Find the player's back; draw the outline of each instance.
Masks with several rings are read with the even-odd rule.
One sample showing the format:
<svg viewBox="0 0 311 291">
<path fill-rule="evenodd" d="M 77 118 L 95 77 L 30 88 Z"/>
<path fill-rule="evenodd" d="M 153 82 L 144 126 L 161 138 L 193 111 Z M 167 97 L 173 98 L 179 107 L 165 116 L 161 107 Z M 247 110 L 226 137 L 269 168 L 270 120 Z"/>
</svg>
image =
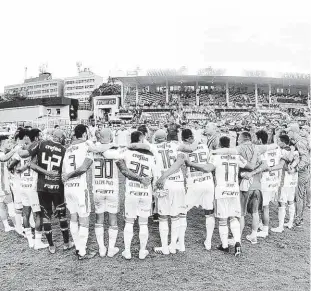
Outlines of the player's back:
<svg viewBox="0 0 311 291">
<path fill-rule="evenodd" d="M 34 186 L 31 184 L 36 183 L 37 183 L 38 176 L 37 172 L 36 172 L 29 167 L 19 175 L 21 175 L 21 180 L 24 185 L 26 184 L 30 186 L 28 187 Z M 29 158 L 21 158 L 20 163 L 21 167 L 24 167 L 25 165 L 30 163 L 32 159 L 32 157 L 27 157 Z"/>
<path fill-rule="evenodd" d="M 215 166 L 215 177 L 216 181 L 215 188 L 215 198 L 228 197 L 233 197 L 239 195 L 239 186 L 238 173 L 240 168 L 244 168 L 247 163 L 247 161 L 239 155 L 213 155 L 210 162 Z"/>
<path fill-rule="evenodd" d="M 141 177 L 148 177 L 153 178 L 151 177 L 157 176 L 156 171 L 155 157 L 150 151 L 146 150 L 135 150 L 127 149 L 123 154 L 123 158 L 126 164 L 127 168 L 137 174 Z M 151 185 L 145 186 L 138 182 L 126 179 L 126 195 L 141 197 L 146 197 L 151 198 L 152 193 L 152 189 Z"/>
<path fill-rule="evenodd" d="M 287 167 L 284 167 L 281 172 L 280 185 L 281 188 L 296 187 L 298 183 L 298 172 L 290 173 L 288 171 Z M 281 150 L 281 154 L 283 158 L 284 157 L 285 162 L 287 165 L 287 166 L 292 163 L 286 159 L 290 153 L 290 147 L 288 150 L 284 149 Z M 299 158 L 299 154 L 298 151 L 294 151 L 293 155 L 295 159 Z"/>
<path fill-rule="evenodd" d="M 210 154 L 208 146 L 204 144 L 199 144 L 196 150 L 188 154 L 189 160 L 194 163 L 199 164 L 206 164 L 208 163 L 210 158 Z M 208 181 L 212 182 L 213 178 L 212 173 L 204 173 L 195 169 L 191 167 L 187 167 L 187 183 L 190 184 L 198 183 L 206 181 Z"/>
<path fill-rule="evenodd" d="M 74 171 L 78 168 L 82 166 L 86 158 L 89 157 L 91 158 L 89 151 L 89 147 L 87 143 L 86 142 L 82 142 L 80 143 L 75 143 L 69 146 L 66 151 L 65 154 L 63 164 L 63 169 L 65 173 L 69 173 Z M 83 173 L 82 175 L 72 178 L 68 181 L 76 181 L 78 180 L 82 183 L 86 182 L 86 173 Z"/>
<path fill-rule="evenodd" d="M 60 175 L 62 170 L 62 165 L 65 152 L 65 148 L 59 143 L 55 142 L 51 140 L 47 140 L 39 143 L 34 143 L 33 147 L 38 147 L 37 156 L 37 165 L 47 171 L 53 171 L 58 172 Z M 38 191 L 47 191 L 52 193 L 61 191 L 63 186 L 60 176 L 56 177 L 51 177 L 38 173 Z"/>
<path fill-rule="evenodd" d="M 105 194 L 113 194 L 115 190 L 117 193 L 119 190 L 119 173 L 118 168 L 116 164 L 117 160 L 123 158 L 120 152 L 117 148 L 108 150 L 104 154 L 100 153 L 94 153 L 93 158 L 94 158 L 93 169 L 93 188 L 95 192 L 97 191 L 101 192 L 102 191 L 106 191 Z"/>
<path fill-rule="evenodd" d="M 170 168 L 175 162 L 177 160 L 179 143 L 178 143 L 174 141 L 170 142 L 164 142 L 156 144 L 153 145 L 155 155 L 156 165 L 159 173 L 162 173 Z M 168 178 L 171 180 L 178 181 L 182 181 L 183 179 L 183 175 L 180 169 L 179 171 L 175 173 Z"/>
</svg>

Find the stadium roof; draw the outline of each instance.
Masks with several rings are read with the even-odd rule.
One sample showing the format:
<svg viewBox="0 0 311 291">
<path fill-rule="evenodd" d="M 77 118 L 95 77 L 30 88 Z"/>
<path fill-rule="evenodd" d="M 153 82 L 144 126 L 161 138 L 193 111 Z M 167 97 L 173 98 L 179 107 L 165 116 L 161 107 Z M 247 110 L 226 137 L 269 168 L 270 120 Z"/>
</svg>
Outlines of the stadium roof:
<svg viewBox="0 0 311 291">
<path fill-rule="evenodd" d="M 214 84 L 223 85 L 227 82 L 231 85 L 237 84 L 256 85 L 267 85 L 271 84 L 272 86 L 276 85 L 289 86 L 294 86 L 303 87 L 310 86 L 310 79 L 292 79 L 264 77 L 252 77 L 230 76 L 208 76 L 186 75 L 174 76 L 137 76 L 117 77 L 113 77 L 126 85 L 136 85 L 140 86 L 157 85 L 165 85 L 167 80 L 170 85 L 180 85 L 180 84 L 192 86 L 196 84 L 197 81 L 199 85 L 210 84 Z"/>
</svg>

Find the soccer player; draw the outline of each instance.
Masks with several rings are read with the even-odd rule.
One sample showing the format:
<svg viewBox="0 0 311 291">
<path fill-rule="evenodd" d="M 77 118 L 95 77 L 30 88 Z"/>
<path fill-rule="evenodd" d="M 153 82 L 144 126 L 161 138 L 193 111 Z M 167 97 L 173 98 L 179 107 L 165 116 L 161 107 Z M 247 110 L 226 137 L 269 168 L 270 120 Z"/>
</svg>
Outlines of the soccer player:
<svg viewBox="0 0 311 291">
<path fill-rule="evenodd" d="M 10 192 L 9 177 L 9 173 L 7 167 L 7 161 L 11 159 L 15 153 L 17 149 L 8 149 L 8 142 L 4 140 L 0 141 L 0 217 L 4 226 L 4 231 L 7 232 L 14 230 L 15 228 L 10 226 L 7 219 L 7 213 L 6 206 L 7 206 L 9 217 L 15 217 L 14 204 L 12 200 L 12 196 Z"/>
<path fill-rule="evenodd" d="M 89 215 L 91 210 L 91 206 L 86 172 L 92 165 L 93 161 L 87 141 L 88 137 L 87 132 L 87 128 L 84 124 L 79 124 L 74 129 L 76 140 L 68 147 L 64 156 L 64 159 L 62 167 L 62 180 L 64 183 L 64 189 L 67 206 L 70 213 L 70 222 L 71 232 L 76 249 L 79 260 L 87 258 L 91 258 L 95 256 L 95 253 L 86 253 L 89 230 Z"/>
<path fill-rule="evenodd" d="M 102 153 L 103 152 L 94 153 L 93 172 L 93 187 L 95 210 L 96 215 L 95 232 L 99 248 L 99 253 L 101 257 L 105 257 L 106 252 L 108 257 L 113 257 L 119 252 L 119 248 L 115 247 L 115 245 L 118 233 L 117 216 L 119 209 L 120 198 L 119 191 L 119 182 L 118 167 L 122 174 L 129 178 L 144 183 L 145 179 L 130 171 L 125 167 L 124 162 L 119 160 L 123 158 L 120 151 L 117 147 L 113 147 Z M 101 144 L 110 144 L 113 140 L 113 134 L 109 128 L 104 128 L 99 132 L 100 138 L 99 140 Z M 104 217 L 105 212 L 109 212 L 109 227 L 108 232 L 109 236 L 108 253 L 107 253 L 107 249 L 104 244 Z M 150 180 L 147 184 L 150 184 Z"/>
<path fill-rule="evenodd" d="M 74 245 L 69 240 L 69 233 L 68 224 L 66 216 L 66 207 L 64 199 L 64 193 L 63 184 L 61 180 L 61 173 L 63 160 L 65 152 L 64 141 L 64 134 L 62 130 L 58 129 L 53 131 L 52 141 L 50 140 L 35 142 L 30 146 L 28 150 L 19 151 L 19 154 L 23 159 L 29 156 L 36 157 L 38 163 L 31 162 L 31 168 L 38 172 L 37 193 L 38 191 L 39 202 L 42 209 L 43 221 L 43 227 L 49 246 L 49 252 L 53 254 L 57 251 L 53 241 L 51 219 L 53 212 L 53 204 L 56 211 L 53 215 L 59 218 L 64 243 L 63 250 L 71 249 Z M 35 239 L 35 250 L 37 243 L 41 242 L 40 232 L 37 232 Z"/>
<path fill-rule="evenodd" d="M 170 253 L 176 254 L 177 242 L 179 234 L 179 225 L 180 221 L 179 217 L 184 217 L 186 212 L 184 176 L 181 170 L 179 170 L 166 180 L 164 188 L 168 195 L 160 195 L 158 198 L 159 229 L 162 247 L 155 247 L 155 252 L 167 255 Z M 171 167 L 171 166 L 177 159 L 179 145 L 174 142 L 167 142 L 167 133 L 163 130 L 159 130 L 154 133 L 155 145 L 153 146 L 156 159 L 156 165 L 158 172 L 162 173 Z M 171 218 L 171 242 L 168 246 L 168 235 L 169 231 L 168 220 L 169 215 Z"/>
<path fill-rule="evenodd" d="M 135 219 L 139 217 L 138 221 L 140 229 L 139 234 L 140 245 L 139 258 L 144 260 L 149 253 L 146 249 L 148 238 L 148 217 L 151 211 L 152 195 L 152 186 L 144 186 L 142 183 L 136 182 L 126 179 L 125 204 L 125 218 L 124 239 L 125 249 L 122 253 L 122 256 L 126 259 L 131 259 L 131 244 L 133 236 L 133 227 Z M 147 177 L 152 178 L 156 176 L 156 168 L 154 155 L 148 150 L 137 149 L 135 150 L 129 149 L 124 152 L 124 160 L 127 167 L 132 171 L 142 177 Z M 143 135 L 141 132 L 137 131 L 131 134 L 131 143 L 143 143 Z"/>
<path fill-rule="evenodd" d="M 299 155 L 297 151 L 293 151 L 289 145 L 290 143 L 289 137 L 286 135 L 280 135 L 278 139 L 278 145 L 280 146 L 282 158 L 279 164 L 274 166 L 270 168 L 270 171 L 282 170 L 280 180 L 280 188 L 278 200 L 279 204 L 278 213 L 278 219 L 279 223 L 278 227 L 270 229 L 273 232 L 280 233 L 284 231 L 284 225 L 291 229 L 293 227 L 295 211 L 294 199 L 295 195 L 295 191 L 297 186 L 298 178 L 297 166 L 299 162 Z M 284 223 L 286 212 L 286 203 L 288 203 L 289 217 L 289 222 L 285 224 Z"/>
</svg>

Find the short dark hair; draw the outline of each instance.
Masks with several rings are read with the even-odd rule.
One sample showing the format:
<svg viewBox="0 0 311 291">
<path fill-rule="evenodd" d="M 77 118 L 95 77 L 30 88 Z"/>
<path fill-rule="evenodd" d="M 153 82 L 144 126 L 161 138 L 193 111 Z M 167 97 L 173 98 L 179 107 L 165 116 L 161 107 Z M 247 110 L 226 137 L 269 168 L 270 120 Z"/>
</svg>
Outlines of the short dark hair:
<svg viewBox="0 0 311 291">
<path fill-rule="evenodd" d="M 40 129 L 34 128 L 32 129 L 28 132 L 28 136 L 29 136 L 31 142 L 32 142 L 34 141 L 37 136 L 38 138 L 41 131 Z"/>
<path fill-rule="evenodd" d="M 267 132 L 263 130 L 260 130 L 256 132 L 257 139 L 260 139 L 261 140 L 263 144 L 267 144 L 268 140 L 268 136 Z"/>
<path fill-rule="evenodd" d="M 54 128 L 54 129 L 59 128 L 59 125 L 55 125 Z"/>
<path fill-rule="evenodd" d="M 251 140 L 251 134 L 249 132 L 245 131 L 244 131 L 239 134 L 245 139 Z"/>
<path fill-rule="evenodd" d="M 25 128 L 21 128 L 18 130 L 17 131 L 15 135 L 15 141 L 18 140 L 23 140 L 27 133 L 27 130 L 23 129 Z"/>
<path fill-rule="evenodd" d="M 283 134 L 279 136 L 280 141 L 286 144 L 287 145 L 291 144 L 290 143 L 290 139 L 288 135 L 284 134 Z"/>
<path fill-rule="evenodd" d="M 81 138 L 86 131 L 87 133 L 87 128 L 86 126 L 82 124 L 78 124 L 75 128 L 74 131 L 76 138 Z"/>
<path fill-rule="evenodd" d="M 182 140 L 186 140 L 190 138 L 193 138 L 193 134 L 191 130 L 189 129 L 183 129 L 182 131 L 181 138 L 182 136 Z"/>
<path fill-rule="evenodd" d="M 226 136 L 222 136 L 221 138 L 220 136 L 219 143 L 221 148 L 229 148 L 230 146 L 230 138 Z"/>
<path fill-rule="evenodd" d="M 143 133 L 140 131 L 135 131 L 131 133 L 131 143 L 138 143 L 141 137 L 142 135 L 143 137 Z"/>
<path fill-rule="evenodd" d="M 141 132 L 145 137 L 148 132 L 148 130 L 146 126 L 147 125 L 140 125 L 137 129 L 137 131 Z"/>
</svg>

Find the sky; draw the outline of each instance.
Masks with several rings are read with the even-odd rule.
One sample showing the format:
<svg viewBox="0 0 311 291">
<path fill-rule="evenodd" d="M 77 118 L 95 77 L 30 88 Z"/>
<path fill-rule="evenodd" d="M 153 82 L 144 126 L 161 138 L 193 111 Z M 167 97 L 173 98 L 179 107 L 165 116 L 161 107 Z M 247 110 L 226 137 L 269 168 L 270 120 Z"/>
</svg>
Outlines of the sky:
<svg viewBox="0 0 311 291">
<path fill-rule="evenodd" d="M 244 69 L 261 70 L 280 72 L 295 72 L 310 73 L 311 61 L 311 33 L 309 0 L 285 0 L 231 0 L 225 1 L 193 0 L 189 1 L 161 0 L 126 0 L 122 1 L 90 0 L 55 0 L 51 1 L 33 0 L 0 1 L 0 33 L 1 41 L 0 64 L 0 93 L 4 86 L 23 82 L 26 66 L 28 77 L 38 75 L 40 65 L 47 64 L 47 70 L 53 74 L 53 78 L 63 78 L 77 75 L 76 61 L 80 61 L 84 67 L 88 67 L 95 73 L 104 77 L 117 74 L 118 70 L 133 70 L 138 66 L 143 69 L 161 69 L 187 67 L 190 73 L 209 66 L 227 69 L 228 74 L 237 75 Z"/>
</svg>

